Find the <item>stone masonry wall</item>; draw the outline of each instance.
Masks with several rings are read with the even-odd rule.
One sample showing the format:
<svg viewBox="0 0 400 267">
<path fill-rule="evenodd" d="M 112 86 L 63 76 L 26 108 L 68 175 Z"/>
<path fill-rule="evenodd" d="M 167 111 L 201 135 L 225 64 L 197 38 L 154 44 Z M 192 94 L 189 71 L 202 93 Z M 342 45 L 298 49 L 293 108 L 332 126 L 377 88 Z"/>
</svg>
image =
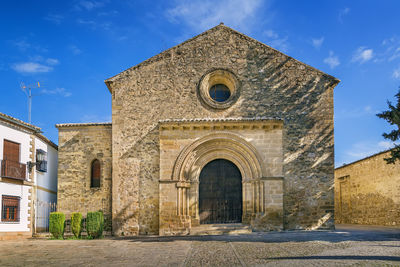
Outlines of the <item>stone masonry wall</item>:
<svg viewBox="0 0 400 267">
<path fill-rule="evenodd" d="M 397 161 L 396 164 L 387 164 L 383 159 L 389 157 L 390 152 L 384 152 L 336 169 L 335 172 L 335 222 L 349 224 L 384 225 L 400 226 L 400 165 Z"/>
<path fill-rule="evenodd" d="M 219 25 L 204 33 L 164 52 L 106 81 L 112 93 L 113 147 L 113 230 L 116 235 L 157 234 L 159 226 L 158 212 L 159 208 L 159 135 L 158 122 L 163 119 L 198 118 L 256 117 L 261 116 L 282 118 L 284 122 L 283 134 L 284 218 L 285 229 L 308 228 L 333 228 L 333 196 L 334 168 L 333 141 L 333 89 L 338 80 L 237 32 L 223 25 Z M 238 100 L 234 105 L 224 110 L 217 110 L 209 107 L 199 100 L 197 86 L 202 76 L 211 69 L 228 69 L 236 75 L 241 84 Z"/>
<path fill-rule="evenodd" d="M 58 173 L 58 211 L 65 212 L 68 219 L 71 212 L 81 212 L 85 218 L 88 211 L 94 211 L 103 210 L 106 219 L 110 220 L 111 210 L 111 189 L 112 183 L 111 166 L 112 162 L 111 133 L 111 124 L 91 126 L 77 124 L 74 126 L 57 126 L 59 130 Z M 99 159 L 101 166 L 100 188 L 90 188 L 91 164 L 94 159 Z"/>
</svg>

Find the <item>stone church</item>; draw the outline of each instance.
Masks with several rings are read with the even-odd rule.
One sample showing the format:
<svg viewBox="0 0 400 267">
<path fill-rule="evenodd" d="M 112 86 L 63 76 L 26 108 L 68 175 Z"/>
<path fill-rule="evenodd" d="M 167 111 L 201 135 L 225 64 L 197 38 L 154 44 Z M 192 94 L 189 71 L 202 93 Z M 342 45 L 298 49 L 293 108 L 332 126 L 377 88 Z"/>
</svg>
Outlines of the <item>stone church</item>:
<svg viewBox="0 0 400 267">
<path fill-rule="evenodd" d="M 112 103 L 112 123 L 58 124 L 59 136 L 58 200 L 59 210 L 66 213 L 103 210 L 115 236 L 128 236 L 146 234 L 172 235 L 189 234 L 200 225 L 240 223 L 256 231 L 265 231 L 287 229 L 330 229 L 334 227 L 334 147 L 333 90 L 339 80 L 288 56 L 256 40 L 221 24 L 161 53 L 106 80 Z"/>
</svg>

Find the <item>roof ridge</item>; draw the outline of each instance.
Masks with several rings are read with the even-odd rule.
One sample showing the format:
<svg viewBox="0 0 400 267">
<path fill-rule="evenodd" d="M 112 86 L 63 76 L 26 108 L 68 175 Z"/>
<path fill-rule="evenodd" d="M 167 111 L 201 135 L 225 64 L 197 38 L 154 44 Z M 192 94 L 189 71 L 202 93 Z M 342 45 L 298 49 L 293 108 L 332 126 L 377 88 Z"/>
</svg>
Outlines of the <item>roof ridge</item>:
<svg viewBox="0 0 400 267">
<path fill-rule="evenodd" d="M 65 127 L 83 126 L 100 126 L 104 125 L 104 126 L 108 125 L 112 125 L 112 122 L 90 122 L 88 123 L 66 123 L 56 124 L 55 126 L 56 128 Z"/>
</svg>

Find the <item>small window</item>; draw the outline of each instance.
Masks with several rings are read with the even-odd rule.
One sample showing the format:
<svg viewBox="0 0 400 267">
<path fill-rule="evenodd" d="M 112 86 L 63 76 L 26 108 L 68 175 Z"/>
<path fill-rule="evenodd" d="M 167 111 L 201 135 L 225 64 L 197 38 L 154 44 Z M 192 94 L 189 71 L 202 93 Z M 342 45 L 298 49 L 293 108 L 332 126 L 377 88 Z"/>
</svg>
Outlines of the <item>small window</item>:
<svg viewBox="0 0 400 267">
<path fill-rule="evenodd" d="M 20 200 L 20 198 L 15 196 L 9 196 L 3 195 L 2 198 L 2 221 L 5 222 L 19 222 Z"/>
<path fill-rule="evenodd" d="M 101 170 L 100 161 L 96 159 L 92 161 L 91 168 L 91 186 L 92 188 L 96 188 L 100 187 L 100 180 Z"/>
<path fill-rule="evenodd" d="M 211 87 L 209 91 L 210 97 L 214 100 L 218 102 L 224 102 L 228 100 L 231 95 L 230 89 L 225 85 L 223 84 L 216 84 L 212 86 Z"/>
<path fill-rule="evenodd" d="M 36 152 L 36 170 L 42 172 L 47 172 L 47 155 L 46 151 L 39 149 L 37 149 Z"/>
</svg>

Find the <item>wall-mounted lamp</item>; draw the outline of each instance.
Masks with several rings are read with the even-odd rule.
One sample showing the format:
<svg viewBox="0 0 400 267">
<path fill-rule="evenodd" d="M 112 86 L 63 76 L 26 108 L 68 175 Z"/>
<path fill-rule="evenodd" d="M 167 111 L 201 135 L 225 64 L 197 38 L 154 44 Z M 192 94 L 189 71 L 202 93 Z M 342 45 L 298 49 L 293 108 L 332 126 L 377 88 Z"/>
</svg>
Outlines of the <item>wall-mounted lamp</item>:
<svg viewBox="0 0 400 267">
<path fill-rule="evenodd" d="M 44 172 L 47 172 L 47 164 L 46 151 L 39 149 L 37 149 L 36 152 L 36 162 L 32 162 L 32 161 L 27 162 L 28 170 L 30 173 L 35 165 L 38 171 Z"/>
</svg>

